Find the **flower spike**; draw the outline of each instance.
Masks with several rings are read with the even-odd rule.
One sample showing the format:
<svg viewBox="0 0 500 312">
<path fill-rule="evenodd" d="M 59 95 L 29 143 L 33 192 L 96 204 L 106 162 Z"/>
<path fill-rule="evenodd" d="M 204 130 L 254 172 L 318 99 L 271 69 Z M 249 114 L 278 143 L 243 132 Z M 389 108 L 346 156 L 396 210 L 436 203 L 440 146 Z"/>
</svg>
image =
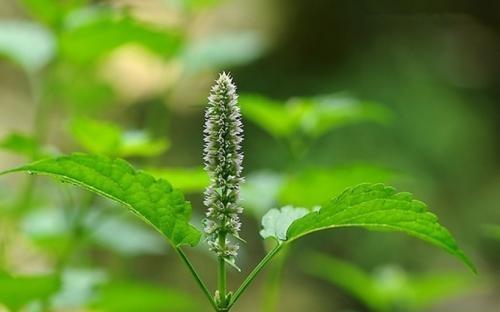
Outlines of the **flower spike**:
<svg viewBox="0 0 500 312">
<path fill-rule="evenodd" d="M 229 263 L 233 263 L 239 248 L 238 244 L 232 241 L 229 237 L 238 238 L 241 225 L 239 217 L 243 210 L 239 203 L 239 196 L 240 186 L 244 179 L 241 175 L 243 155 L 241 151 L 242 133 L 242 125 L 240 111 L 237 101 L 236 87 L 229 74 L 223 72 L 216 81 L 211 90 L 205 115 L 204 145 L 204 154 L 205 168 L 210 178 L 210 186 L 206 189 L 204 203 L 208 208 L 204 222 L 204 229 L 210 249 Z"/>
</svg>

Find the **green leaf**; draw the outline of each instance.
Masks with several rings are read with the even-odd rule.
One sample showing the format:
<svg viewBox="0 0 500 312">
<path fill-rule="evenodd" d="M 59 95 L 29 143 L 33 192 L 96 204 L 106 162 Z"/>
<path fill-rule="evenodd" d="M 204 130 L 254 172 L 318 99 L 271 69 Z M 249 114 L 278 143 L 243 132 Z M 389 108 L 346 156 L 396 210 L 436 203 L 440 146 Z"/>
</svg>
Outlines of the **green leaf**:
<svg viewBox="0 0 500 312">
<path fill-rule="evenodd" d="M 112 282 L 102 288 L 96 303 L 94 306 L 104 311 L 126 312 L 147 311 L 155 312 L 166 311 L 178 312 L 183 311 L 199 311 L 200 309 L 196 301 L 188 295 L 172 290 L 158 287 L 142 283 L 133 282 Z"/>
<path fill-rule="evenodd" d="M 33 276 L 25 276 L 13 277 L 4 273 L 0 273 L 0 302 L 13 311 L 18 311 L 27 304 L 37 300 L 45 299 L 58 290 L 59 286 L 58 279 L 54 276 L 49 275 Z"/>
<path fill-rule="evenodd" d="M 73 23 L 72 27 L 62 34 L 60 42 L 62 55 L 68 60 L 72 62 L 85 64 L 94 63 L 117 48 L 128 43 L 133 43 L 138 44 L 161 56 L 167 58 L 171 57 L 177 53 L 181 47 L 182 41 L 180 34 L 176 31 L 162 29 L 138 22 L 130 17 L 124 16 L 117 16 L 112 12 L 106 13 L 100 12 L 96 12 L 94 18 L 86 17 L 82 24 Z"/>
<path fill-rule="evenodd" d="M 272 209 L 266 213 L 262 219 L 262 225 L 263 229 L 260 231 L 260 235 L 265 239 L 269 237 L 274 237 L 281 241 L 285 241 L 287 237 L 287 231 L 290 225 L 296 220 L 304 216 L 309 213 L 309 210 L 304 208 L 297 208 L 290 206 L 286 206 L 279 209 Z"/>
<path fill-rule="evenodd" d="M 21 2 L 24 7 L 30 14 L 46 24 L 55 27 L 60 27 L 66 14 L 77 7 L 84 4 L 86 0 L 21 0 Z"/>
<path fill-rule="evenodd" d="M 209 184 L 209 178 L 206 172 L 202 167 L 190 168 L 168 168 L 164 167 L 162 168 L 150 168 L 146 170 L 154 176 L 158 178 L 162 178 L 169 181 L 181 190 L 186 193 L 193 193 L 202 192 Z"/>
<path fill-rule="evenodd" d="M 31 158 L 35 157 L 39 152 L 40 148 L 37 141 L 34 137 L 21 133 L 13 132 L 0 141 L 0 148 L 21 155 Z"/>
<path fill-rule="evenodd" d="M 349 188 L 318 211 L 314 211 L 293 222 L 288 229 L 285 242 L 289 243 L 305 235 L 321 230 L 344 227 L 360 227 L 372 230 L 395 231 L 402 232 L 414 237 L 421 239 L 441 248 L 455 256 L 467 265 L 472 271 L 476 272 L 475 267 L 458 246 L 449 231 L 438 223 L 438 218 L 427 210 L 427 206 L 422 202 L 413 199 L 410 193 L 397 193 L 394 188 L 379 184 L 362 184 L 355 187 Z M 274 238 L 280 241 L 279 237 Z"/>
<path fill-rule="evenodd" d="M 143 131 L 127 131 L 122 134 L 121 140 L 121 145 L 118 152 L 118 157 L 150 157 L 157 156 L 161 154 L 169 148 L 170 143 L 167 139 L 163 138 L 155 139 L 150 136 L 147 132 Z"/>
<path fill-rule="evenodd" d="M 341 95 L 330 95 L 307 98 L 292 98 L 285 102 L 272 100 L 262 96 L 254 95 L 242 95 L 239 100 L 242 110 L 243 116 L 249 119 L 277 138 L 284 137 L 290 137 L 298 133 L 302 133 L 310 137 L 317 137 L 332 129 L 356 123 L 370 121 L 385 124 L 389 121 L 391 116 L 390 111 L 384 107 L 376 103 L 360 101 L 354 98 Z"/>
<path fill-rule="evenodd" d="M 52 176 L 64 182 L 71 183 L 123 204 L 166 236 L 174 246 L 187 245 L 195 246 L 199 242 L 201 235 L 200 231 L 190 224 L 191 208 L 190 204 L 186 202 L 181 192 L 173 189 L 167 181 L 161 179 L 157 179 L 146 173 L 133 169 L 131 165 L 124 160 L 83 154 L 71 154 L 73 155 L 42 160 L 3 172 L 3 174 L 11 172 L 24 171 Z"/>
<path fill-rule="evenodd" d="M 0 21 L 0 56 L 3 55 L 20 65 L 27 71 L 32 72 L 37 71 L 44 67 L 54 56 L 56 47 L 54 36 L 47 30 L 38 24 L 22 21 Z"/>
<path fill-rule="evenodd" d="M 113 124 L 82 117 L 73 120 L 70 127 L 71 133 L 74 139 L 87 151 L 91 153 L 112 156 L 116 156 L 117 152 L 120 147 L 121 142 L 122 130 Z"/>
<path fill-rule="evenodd" d="M 165 139 L 154 139 L 144 131 L 125 131 L 112 123 L 85 118 L 81 117 L 74 120 L 71 125 L 71 132 L 74 139 L 87 151 L 91 153 L 123 158 L 132 157 L 147 157 L 156 156 L 164 152 L 169 147 L 169 142 Z"/>
<path fill-rule="evenodd" d="M 387 183 L 392 179 L 393 173 L 389 170 L 376 166 L 364 164 L 355 164 L 332 168 L 327 168 L 313 167 L 304 169 L 287 178 L 280 192 L 279 197 L 280 202 L 288 204 L 310 208 L 322 204 L 343 191 L 349 186 L 356 185 L 363 183 Z"/>
</svg>

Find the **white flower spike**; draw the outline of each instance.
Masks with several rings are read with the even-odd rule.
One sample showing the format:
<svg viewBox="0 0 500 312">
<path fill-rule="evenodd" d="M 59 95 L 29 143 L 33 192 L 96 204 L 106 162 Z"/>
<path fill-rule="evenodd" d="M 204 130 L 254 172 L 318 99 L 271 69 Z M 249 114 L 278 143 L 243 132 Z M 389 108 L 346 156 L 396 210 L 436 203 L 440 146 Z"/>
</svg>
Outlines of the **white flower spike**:
<svg viewBox="0 0 500 312">
<path fill-rule="evenodd" d="M 239 217 L 243 210 L 239 203 L 239 196 L 240 186 L 244 179 L 241 175 L 243 155 L 241 151 L 242 133 L 242 125 L 240 111 L 237 101 L 236 87 L 229 74 L 223 72 L 216 81 L 211 90 L 205 115 L 204 141 L 205 141 L 204 153 L 205 169 L 208 173 L 211 181 L 210 186 L 206 189 L 204 203 L 208 208 L 204 225 L 204 229 L 210 249 L 229 263 L 233 263 L 239 248 L 238 244 L 232 241 L 229 236 L 239 239 L 239 233 L 241 225 Z"/>
</svg>

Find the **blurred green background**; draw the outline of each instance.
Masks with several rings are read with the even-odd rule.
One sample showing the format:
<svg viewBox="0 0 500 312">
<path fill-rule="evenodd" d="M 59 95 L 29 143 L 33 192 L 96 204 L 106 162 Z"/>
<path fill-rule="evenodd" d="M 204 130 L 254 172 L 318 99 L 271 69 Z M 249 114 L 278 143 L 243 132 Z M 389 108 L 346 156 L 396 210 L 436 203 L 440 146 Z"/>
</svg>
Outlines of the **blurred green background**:
<svg viewBox="0 0 500 312">
<path fill-rule="evenodd" d="M 204 215 L 201 193 L 207 182 L 202 166 L 203 111 L 210 86 L 221 70 L 230 71 L 239 89 L 245 129 L 244 151 L 246 183 L 242 194 L 245 211 L 242 236 L 245 241 L 238 262 L 244 273 L 229 272 L 233 289 L 263 256 L 267 247 L 258 236 L 260 218 L 269 208 L 291 205 L 311 208 L 322 204 L 346 187 L 363 182 L 387 182 L 424 200 L 454 235 L 479 269 L 476 277 L 446 253 L 404 235 L 345 229 L 316 234 L 301 240 L 262 275 L 237 304 L 235 311 L 499 311 L 500 271 L 500 143 L 498 136 L 500 121 L 500 3 L 465 1 L 413 1 L 251 0 L 118 0 L 114 1 L 54 0 L 1 0 L 0 11 L 0 170 L 49 155 L 81 151 L 125 158 L 137 167 L 167 179 L 187 194 L 199 224 Z M 0 309 L 16 311 L 210 311 L 204 299 L 166 242 L 128 212 L 110 202 L 44 178 L 18 175 L 0 178 L 0 304 Z M 202 246 L 189 253 L 205 278 L 214 285 L 216 261 Z"/>
</svg>

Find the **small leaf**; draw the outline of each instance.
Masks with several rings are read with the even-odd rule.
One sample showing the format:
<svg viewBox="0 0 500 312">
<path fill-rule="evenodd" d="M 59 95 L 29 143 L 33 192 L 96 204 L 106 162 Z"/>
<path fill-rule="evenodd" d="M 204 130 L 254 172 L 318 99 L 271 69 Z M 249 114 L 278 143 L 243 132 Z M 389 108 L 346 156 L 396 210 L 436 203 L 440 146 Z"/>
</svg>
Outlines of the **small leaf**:
<svg viewBox="0 0 500 312">
<path fill-rule="evenodd" d="M 449 231 L 438 223 L 438 218 L 427 210 L 427 206 L 422 202 L 413 199 L 410 193 L 397 193 L 394 188 L 379 184 L 362 184 L 355 187 L 349 188 L 318 211 L 310 213 L 291 224 L 287 232 L 287 242 L 292 241 L 310 233 L 326 229 L 342 227 L 361 227 L 373 230 L 380 230 L 399 231 L 423 240 L 440 247 L 464 262 L 472 271 L 476 272 L 475 267 L 457 245 Z"/>
<path fill-rule="evenodd" d="M 25 276 L 13 277 L 7 274 L 0 272 L 0 302 L 13 311 L 18 311 L 27 304 L 37 300 L 45 299 L 58 290 L 59 286 L 59 282 L 57 278 L 51 275 L 31 276 Z"/>
<path fill-rule="evenodd" d="M 30 164 L 3 172 L 3 174 L 11 172 L 24 171 L 52 176 L 67 182 L 80 186 L 93 192 L 116 201 L 128 207 L 135 213 L 166 236 L 174 246 L 187 245 L 195 246 L 199 242 L 201 235 L 200 231 L 190 224 L 191 208 L 190 204 L 186 202 L 181 192 L 177 190 L 173 190 L 171 185 L 166 181 L 161 179 L 157 180 L 149 174 L 133 169 L 131 165 L 124 160 L 83 154 L 72 154 L 72 155 L 38 161 Z"/>
<path fill-rule="evenodd" d="M 263 229 L 260 231 L 260 235 L 265 239 L 269 237 L 273 237 L 280 241 L 285 241 L 287 237 L 287 231 L 290 225 L 296 220 L 304 216 L 309 213 L 309 210 L 304 208 L 297 208 L 290 206 L 286 206 L 279 209 L 272 209 L 265 214 L 262 219 L 262 225 Z"/>
<path fill-rule="evenodd" d="M 10 134 L 0 141 L 0 148 L 18 154 L 31 158 L 35 157 L 40 152 L 40 148 L 37 141 L 34 137 L 24 134 L 15 132 Z"/>
<path fill-rule="evenodd" d="M 118 157 L 150 157 L 157 156 L 161 154 L 169 148 L 170 142 L 164 138 L 155 139 L 150 136 L 147 132 L 143 131 L 127 131 L 123 133 L 121 140 L 121 145 L 118 152 Z"/>
<path fill-rule="evenodd" d="M 81 117 L 74 120 L 71 124 L 71 133 L 74 139 L 87 151 L 91 153 L 111 156 L 115 156 L 120 146 L 121 142 L 122 130 L 118 127 L 110 123 L 95 120 Z"/>
<path fill-rule="evenodd" d="M 114 157 L 149 157 L 156 156 L 164 152 L 169 147 L 169 142 L 165 139 L 154 139 L 144 131 L 125 131 L 116 125 L 109 122 L 80 117 L 74 120 L 71 125 L 71 132 L 75 140 L 90 153 L 104 155 Z"/>
<path fill-rule="evenodd" d="M 26 70 L 31 72 L 39 70 L 47 64 L 54 56 L 56 46 L 54 36 L 48 30 L 37 24 L 21 21 L 0 21 L 0 55 L 3 55 L 20 65 Z"/>
</svg>

